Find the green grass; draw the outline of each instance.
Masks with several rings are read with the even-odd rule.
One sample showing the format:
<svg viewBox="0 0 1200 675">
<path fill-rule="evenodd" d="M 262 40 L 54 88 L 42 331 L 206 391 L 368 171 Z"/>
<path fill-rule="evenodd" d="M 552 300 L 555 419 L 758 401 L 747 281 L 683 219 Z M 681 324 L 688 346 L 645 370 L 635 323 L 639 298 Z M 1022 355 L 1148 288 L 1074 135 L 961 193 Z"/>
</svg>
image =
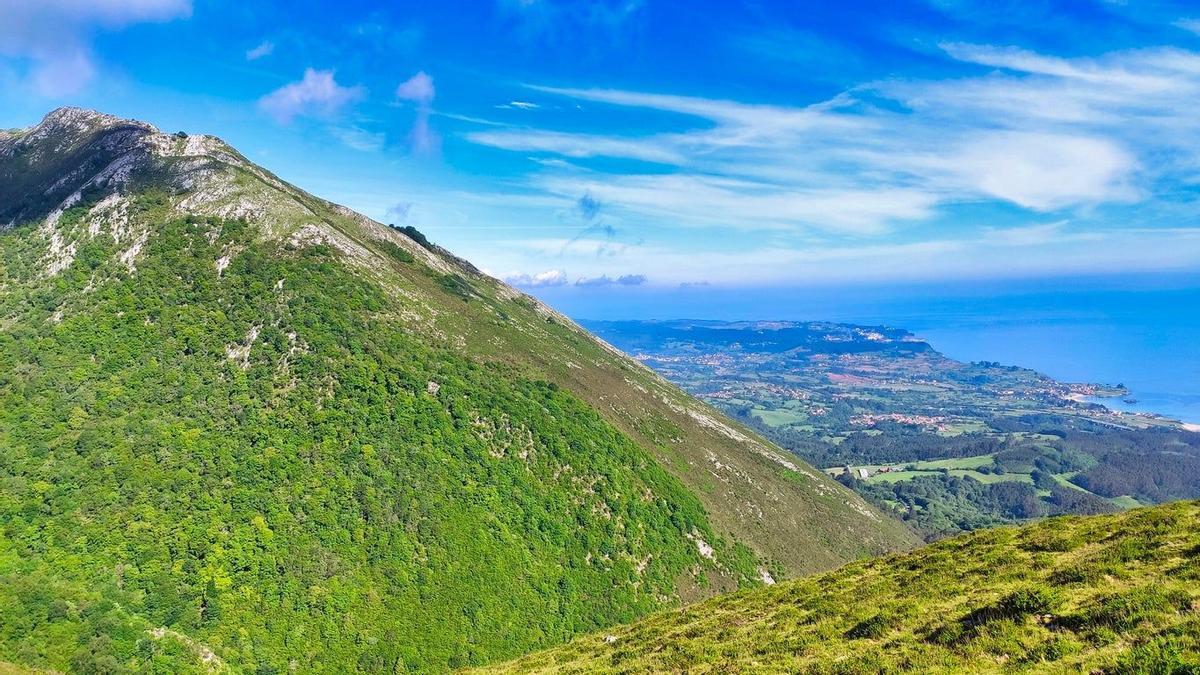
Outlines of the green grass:
<svg viewBox="0 0 1200 675">
<path fill-rule="evenodd" d="M 981 455 L 968 457 L 923 461 L 917 462 L 914 464 L 917 469 L 924 470 L 936 470 L 944 468 L 949 469 L 975 469 L 992 464 L 993 460 L 993 454 Z"/>
<path fill-rule="evenodd" d="M 807 415 L 787 409 L 765 409 L 757 408 L 751 413 L 756 417 L 769 426 L 779 427 L 797 423 L 807 420 Z"/>
<path fill-rule="evenodd" d="M 1125 495 L 1123 496 L 1111 498 L 1110 501 L 1122 508 L 1127 509 L 1132 509 L 1144 506 L 1141 502 L 1129 495 Z"/>
<path fill-rule="evenodd" d="M 983 483 L 997 483 L 1009 481 L 1019 482 L 1033 484 L 1031 474 L 1021 473 L 987 474 L 972 470 L 953 469 L 949 471 L 949 474 L 960 477 L 970 477 Z"/>
<path fill-rule="evenodd" d="M 986 530 L 942 541 L 909 554 L 849 564 L 835 572 L 717 598 L 683 610 L 657 614 L 628 626 L 598 633 L 492 668 L 488 672 L 525 673 L 685 672 L 689 673 L 774 672 L 850 673 L 913 672 L 1195 673 L 1200 667 L 1200 503 L 1190 502 L 1137 510 L 1114 516 L 1057 518 L 1024 527 Z"/>
<path fill-rule="evenodd" d="M 866 479 L 868 482 L 887 483 L 893 483 L 912 479 L 924 475 L 933 475 L 937 473 L 933 471 L 912 471 L 904 470 L 885 473 L 880 473 L 872 475 Z"/>
<path fill-rule="evenodd" d="M 945 431 L 939 432 L 939 435 L 948 436 L 956 436 L 969 433 L 981 433 L 989 431 L 990 427 L 985 423 L 981 421 L 965 421 L 949 425 Z"/>
<path fill-rule="evenodd" d="M 1069 472 L 1064 474 L 1052 474 L 1053 479 L 1062 486 L 1090 494 L 1094 494 L 1084 488 L 1070 481 L 1071 478 L 1078 474 L 1078 472 Z M 1140 503 L 1136 505 L 1141 505 Z"/>
</svg>

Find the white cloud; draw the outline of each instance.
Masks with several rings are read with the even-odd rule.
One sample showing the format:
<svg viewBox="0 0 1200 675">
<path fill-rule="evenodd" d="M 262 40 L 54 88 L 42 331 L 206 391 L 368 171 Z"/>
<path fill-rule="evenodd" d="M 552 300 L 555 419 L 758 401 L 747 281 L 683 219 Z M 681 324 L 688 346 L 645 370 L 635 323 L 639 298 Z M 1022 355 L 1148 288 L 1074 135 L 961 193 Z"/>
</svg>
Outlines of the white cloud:
<svg viewBox="0 0 1200 675">
<path fill-rule="evenodd" d="M 362 98 L 364 91 L 361 86 L 345 87 L 337 84 L 332 70 L 323 71 L 307 68 L 301 80 L 286 85 L 268 94 L 259 100 L 259 107 L 281 123 L 288 123 L 298 116 L 307 115 L 329 116 L 334 114 L 346 105 Z"/>
<path fill-rule="evenodd" d="M 435 90 L 432 77 L 422 71 L 420 71 L 399 85 L 396 91 L 396 97 L 403 100 L 409 100 L 426 106 L 432 103 L 435 97 Z"/>
<path fill-rule="evenodd" d="M 275 46 L 273 42 L 269 41 L 264 41 L 255 47 L 246 51 L 245 55 L 247 60 L 256 60 L 268 56 L 273 53 Z"/>
<path fill-rule="evenodd" d="M 27 60 L 26 83 L 36 94 L 49 97 L 58 97 L 75 93 L 84 87 L 95 75 L 97 68 L 91 46 L 92 34 L 100 30 L 118 30 L 133 24 L 163 22 L 190 17 L 192 9 L 191 0 L 42 0 L 33 1 L 10 0 L 0 3 L 0 55 Z"/>
<path fill-rule="evenodd" d="M 540 288 L 564 286 L 568 283 L 567 274 L 562 270 L 554 269 L 532 275 L 526 274 L 516 274 L 507 276 L 504 280 L 508 283 L 515 286 L 526 288 Z"/>
<path fill-rule="evenodd" d="M 397 87 L 396 94 L 397 99 L 411 101 L 417 105 L 417 111 L 410 137 L 413 151 L 418 154 L 431 154 L 436 152 L 440 145 L 440 139 L 430 126 L 430 117 L 432 110 L 432 103 L 436 95 L 433 78 L 423 71 L 420 71 Z"/>
<path fill-rule="evenodd" d="M 1159 91 L 1172 87 L 1170 80 L 1160 74 L 1140 72 L 1115 64 L 1107 64 L 1090 59 L 1069 59 L 1045 56 L 1019 48 L 957 43 L 945 43 L 940 46 L 950 56 L 960 61 L 995 67 L 1013 71 L 1107 85 L 1152 91 Z"/>
<path fill-rule="evenodd" d="M 957 175 L 962 182 L 978 192 L 1034 210 L 1047 211 L 1075 204 L 1135 199 L 1137 193 L 1126 184 L 1137 165 L 1136 158 L 1108 139 L 1045 133 L 991 132 L 965 143 L 945 161 L 946 168 Z"/>
<path fill-rule="evenodd" d="M 526 178 L 527 186 L 564 198 L 588 190 L 614 211 L 658 224 L 822 230 L 858 236 L 878 236 L 940 215 L 947 205 L 974 202 L 1002 202 L 1036 212 L 1087 211 L 1099 206 L 1141 203 L 1177 185 L 1200 182 L 1200 119 L 1193 110 L 1200 97 L 1200 54 L 1168 47 L 1116 52 L 1089 58 L 1061 58 L 1010 47 L 949 43 L 940 45 L 949 59 L 981 67 L 977 75 L 948 80 L 894 80 L 865 83 L 827 100 L 804 106 L 769 105 L 650 92 L 530 86 L 543 94 L 606 105 L 637 108 L 665 114 L 652 132 L 597 133 L 585 125 L 576 131 L 520 128 L 491 129 L 467 135 L 472 142 L 536 156 L 543 168 Z M 645 172 L 634 165 L 590 162 L 596 158 L 615 158 L 668 165 Z"/>
<path fill-rule="evenodd" d="M 590 174 L 583 177 L 540 177 L 535 183 L 551 193 L 565 197 L 588 192 L 613 208 L 647 215 L 664 224 L 721 226 L 742 229 L 788 229 L 800 222 L 816 229 L 862 234 L 880 233 L 889 222 L 921 219 L 930 216 L 937 197 L 915 190 L 884 188 L 876 190 L 856 190 L 837 188 L 788 189 L 747 180 L 697 175 L 667 174 L 604 176 Z"/>
<path fill-rule="evenodd" d="M 583 278 L 577 279 L 574 285 L 578 287 L 590 287 L 629 286 L 640 286 L 646 283 L 647 277 L 643 274 L 631 274 L 621 275 L 614 278 L 606 274 L 603 274 L 597 277 Z"/>
<path fill-rule="evenodd" d="M 468 140 L 476 143 L 513 151 L 551 153 L 573 158 L 618 157 L 658 163 L 674 164 L 684 161 L 684 156 L 680 153 L 652 142 L 648 143 L 643 139 L 624 139 L 616 137 L 544 131 L 523 131 L 484 131 L 467 134 Z"/>
</svg>

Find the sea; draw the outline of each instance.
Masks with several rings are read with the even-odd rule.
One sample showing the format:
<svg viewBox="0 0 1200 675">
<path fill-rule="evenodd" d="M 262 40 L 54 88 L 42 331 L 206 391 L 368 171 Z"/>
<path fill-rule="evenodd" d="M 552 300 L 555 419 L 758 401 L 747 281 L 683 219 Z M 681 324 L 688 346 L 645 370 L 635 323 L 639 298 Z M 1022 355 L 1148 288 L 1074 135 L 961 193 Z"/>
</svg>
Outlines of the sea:
<svg viewBox="0 0 1200 675">
<path fill-rule="evenodd" d="M 820 320 L 900 327 L 917 334 L 947 356 L 966 361 L 992 361 L 1036 369 L 1061 381 L 1126 385 L 1130 397 L 1097 399 L 1101 404 L 1123 411 L 1153 412 L 1189 423 L 1200 424 L 1200 275 L 1160 275 L 1154 276 L 995 282 L 755 289 L 703 288 L 669 289 L 611 289 L 607 292 L 580 293 L 573 289 L 552 289 L 542 297 L 572 317 L 583 319 L 619 319 Z"/>
</svg>

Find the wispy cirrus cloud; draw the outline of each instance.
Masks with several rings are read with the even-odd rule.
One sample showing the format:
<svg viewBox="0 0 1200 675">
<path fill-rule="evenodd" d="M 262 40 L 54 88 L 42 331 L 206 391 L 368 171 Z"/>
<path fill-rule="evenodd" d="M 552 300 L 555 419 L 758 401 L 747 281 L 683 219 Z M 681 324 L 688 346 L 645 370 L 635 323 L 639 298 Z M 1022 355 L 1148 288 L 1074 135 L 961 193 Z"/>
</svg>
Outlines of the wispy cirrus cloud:
<svg viewBox="0 0 1200 675">
<path fill-rule="evenodd" d="M 500 109 L 513 109 L 530 111 L 539 109 L 541 106 L 536 103 L 525 101 L 513 100 L 506 104 L 499 105 L 495 106 Z"/>
<path fill-rule="evenodd" d="M 256 46 L 246 51 L 246 60 L 251 61 L 260 59 L 270 55 L 274 52 L 275 46 L 273 42 L 264 40 Z"/>
<path fill-rule="evenodd" d="M 937 218 L 949 206 L 965 203 L 1005 204 L 1039 214 L 1135 203 L 1200 176 L 1200 120 L 1192 110 L 1200 89 L 1200 54 L 1171 47 L 1111 53 L 1092 58 L 1063 58 L 1010 47 L 946 42 L 940 47 L 947 60 L 980 70 L 973 75 L 948 79 L 876 81 L 856 86 L 835 97 L 806 106 L 787 106 L 639 91 L 530 86 L 544 95 L 621 108 L 637 108 L 665 115 L 652 131 L 598 132 L 583 122 L 577 129 L 515 128 L 492 129 L 467 135 L 475 143 L 567 162 L 550 164 L 525 178 L 528 185 L 565 200 L 586 191 L 613 209 L 667 224 L 781 229 L 876 237 L 903 225 Z M 669 168 L 648 171 L 628 162 L 649 162 Z M 596 158 L 623 160 L 625 165 L 597 164 Z"/>
<path fill-rule="evenodd" d="M 684 161 L 685 155 L 663 143 L 650 142 L 599 135 L 537 130 L 509 130 L 499 131 L 482 131 L 468 134 L 467 138 L 473 142 L 512 151 L 547 152 L 573 158 L 615 157 L 667 164 L 677 164 Z"/>
<path fill-rule="evenodd" d="M 819 229 L 862 234 L 881 233 L 888 221 L 921 219 L 930 215 L 937 198 L 917 190 L 899 189 L 858 190 L 820 187 L 796 189 L 744 179 L 682 174 L 638 174 L 615 176 L 590 173 L 570 176 L 541 175 L 532 179 L 533 184 L 552 194 L 568 197 L 575 194 L 588 193 L 618 208 L 651 217 L 665 225 L 700 225 L 741 229 L 790 229 L 802 222 Z"/>
</svg>

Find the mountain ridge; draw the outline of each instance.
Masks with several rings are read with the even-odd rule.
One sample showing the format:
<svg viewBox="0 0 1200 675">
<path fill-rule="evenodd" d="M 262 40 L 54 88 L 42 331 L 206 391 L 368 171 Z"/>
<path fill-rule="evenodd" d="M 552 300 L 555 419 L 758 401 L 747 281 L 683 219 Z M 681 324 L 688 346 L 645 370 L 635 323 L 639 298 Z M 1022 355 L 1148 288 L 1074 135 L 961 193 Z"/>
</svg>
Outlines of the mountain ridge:
<svg viewBox="0 0 1200 675">
<path fill-rule="evenodd" d="M 160 133 L 149 125 L 76 109 L 61 109 L 31 129 L 0 136 L 0 356 L 3 364 L 0 475 L 13 497 L 0 503 L 9 525 L 0 532 L 0 572 L 11 584 L 0 605 L 14 629 L 37 637 L 23 653 L 0 631 L 0 659 L 27 664 L 185 662 L 199 653 L 173 631 L 234 665 L 279 668 L 302 657 L 315 669 L 450 668 L 493 660 L 662 607 L 915 544 L 911 533 L 829 479 L 682 392 L 565 317 L 440 249 L 300 190 L 257 167 L 216 137 Z M 81 642 L 77 649 L 49 637 L 69 629 Z M 162 578 L 172 559 L 181 570 Z"/>
<path fill-rule="evenodd" d="M 68 125 L 82 136 L 115 128 L 122 139 L 129 127 L 142 141 L 116 160 L 119 171 L 111 171 L 112 164 L 73 187 L 58 180 L 52 187 L 68 196 L 46 213 L 48 230 L 56 220 L 55 213 L 74 202 L 86 187 L 103 181 L 126 182 L 134 178 L 133 171 L 143 163 L 152 165 L 158 157 L 181 164 L 174 167 L 175 187 L 193 195 L 180 200 L 180 211 L 216 216 L 252 219 L 265 236 L 298 244 L 323 244 L 332 246 L 369 273 L 373 273 L 371 244 L 392 243 L 438 272 L 448 274 L 471 272 L 476 268 L 438 247 L 431 251 L 406 236 L 339 205 L 318 198 L 289 185 L 248 161 L 224 142 L 210 135 L 163 135 L 151 125 L 82 109 L 64 108 L 48 114 L 51 129 Z M 677 414 L 691 418 L 715 435 L 739 443 L 786 470 L 795 471 L 803 464 L 736 423 L 724 419 L 709 407 L 682 406 L 672 395 L 679 390 L 644 365 L 583 330 L 566 317 L 536 299 L 481 273 L 478 278 L 501 299 L 531 305 L 536 313 L 596 342 L 619 363 L 636 368 L 657 386 L 660 402 Z M 283 192 L 287 199 L 265 199 L 260 190 L 243 187 L 231 176 L 206 162 L 210 160 L 237 170 L 249 171 L 269 188 Z M 72 250 L 69 243 L 58 247 L 51 231 L 51 268 L 62 268 Z M 848 502 L 866 517 L 875 512 L 847 490 Z M 314 213 L 325 206 L 346 220 L 337 224 Z M 136 258 L 139 243 L 137 237 L 121 255 L 130 263 Z M 110 219 L 119 206 L 96 205 L 100 219 Z M 841 489 L 835 483 L 821 483 L 824 477 L 815 472 L 810 476 L 830 489 Z M 38 139 L 41 124 L 30 129 L 31 138 Z M 427 317 L 438 313 L 424 306 Z M 406 292 L 392 284 L 392 290 Z M 209 183 L 199 189 L 201 180 Z"/>
</svg>

